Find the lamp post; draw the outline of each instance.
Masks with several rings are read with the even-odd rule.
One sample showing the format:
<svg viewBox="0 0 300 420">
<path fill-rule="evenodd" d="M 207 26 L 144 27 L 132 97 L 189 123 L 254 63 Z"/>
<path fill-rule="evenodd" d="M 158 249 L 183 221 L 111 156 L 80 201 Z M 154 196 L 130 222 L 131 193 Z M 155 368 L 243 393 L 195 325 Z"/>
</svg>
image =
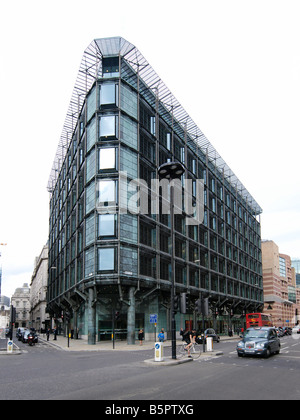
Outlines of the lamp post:
<svg viewBox="0 0 300 420">
<path fill-rule="evenodd" d="M 172 345 L 172 359 L 176 359 L 176 326 L 174 306 L 175 286 L 175 246 L 174 223 L 174 186 L 170 184 L 170 207 L 171 241 L 171 304 L 171 323 Z M 161 165 L 158 169 L 158 175 L 163 179 L 167 179 L 170 181 L 180 178 L 184 172 L 184 168 L 181 163 L 177 162 L 170 162 Z"/>
</svg>

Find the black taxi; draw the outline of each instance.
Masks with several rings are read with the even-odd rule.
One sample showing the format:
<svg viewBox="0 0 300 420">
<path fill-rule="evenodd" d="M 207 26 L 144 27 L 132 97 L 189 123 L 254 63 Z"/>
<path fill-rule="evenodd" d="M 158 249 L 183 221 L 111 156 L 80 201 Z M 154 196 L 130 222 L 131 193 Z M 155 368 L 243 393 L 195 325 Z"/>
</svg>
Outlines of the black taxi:
<svg viewBox="0 0 300 420">
<path fill-rule="evenodd" d="M 269 357 L 273 353 L 280 354 L 280 341 L 277 335 L 275 328 L 269 327 L 256 327 L 247 329 L 242 340 L 238 342 L 237 347 L 237 353 L 239 357 L 247 355 L 260 355 L 265 357 Z"/>
</svg>

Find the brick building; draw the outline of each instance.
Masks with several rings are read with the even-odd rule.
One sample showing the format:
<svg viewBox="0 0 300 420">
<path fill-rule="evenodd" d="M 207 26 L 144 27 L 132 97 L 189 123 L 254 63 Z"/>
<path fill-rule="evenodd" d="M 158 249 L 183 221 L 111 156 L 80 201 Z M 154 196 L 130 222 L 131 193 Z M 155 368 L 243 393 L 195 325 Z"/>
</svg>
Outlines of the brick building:
<svg viewBox="0 0 300 420">
<path fill-rule="evenodd" d="M 277 326 L 291 326 L 295 325 L 299 311 L 300 303 L 300 289 L 296 284 L 296 277 L 295 268 L 292 267 L 290 256 L 280 253 L 277 245 L 272 241 L 266 240 L 262 242 L 262 255 L 263 277 L 264 299 L 264 312 L 269 314 L 272 316 L 273 324 Z"/>
</svg>

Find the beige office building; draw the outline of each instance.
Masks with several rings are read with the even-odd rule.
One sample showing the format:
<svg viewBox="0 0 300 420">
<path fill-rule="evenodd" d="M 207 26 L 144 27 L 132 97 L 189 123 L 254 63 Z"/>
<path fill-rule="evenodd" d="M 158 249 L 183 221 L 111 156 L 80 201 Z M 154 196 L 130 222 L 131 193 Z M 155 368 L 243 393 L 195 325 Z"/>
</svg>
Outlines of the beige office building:
<svg viewBox="0 0 300 420">
<path fill-rule="evenodd" d="M 271 314 L 273 323 L 276 326 L 293 326 L 296 324 L 300 306 L 300 288 L 296 286 L 296 277 L 295 270 L 291 265 L 291 260 L 290 256 L 280 253 L 277 244 L 270 240 L 262 241 L 262 256 L 263 278 L 264 300 L 264 313 Z"/>
</svg>

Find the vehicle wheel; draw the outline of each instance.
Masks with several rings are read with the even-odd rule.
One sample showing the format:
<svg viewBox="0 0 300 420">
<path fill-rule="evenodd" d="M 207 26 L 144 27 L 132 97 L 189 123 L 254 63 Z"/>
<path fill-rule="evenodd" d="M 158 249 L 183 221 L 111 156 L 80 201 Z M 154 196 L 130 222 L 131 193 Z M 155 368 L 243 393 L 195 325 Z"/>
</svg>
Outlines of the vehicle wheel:
<svg viewBox="0 0 300 420">
<path fill-rule="evenodd" d="M 238 353 L 238 357 L 243 357 L 243 354 L 242 353 Z"/>
<path fill-rule="evenodd" d="M 194 359 L 198 359 L 200 357 L 201 353 L 201 349 L 200 345 L 195 344 L 191 349 L 190 354 L 190 356 Z"/>
<path fill-rule="evenodd" d="M 271 352 L 269 347 L 266 352 L 265 358 L 269 358 L 271 356 Z"/>
<path fill-rule="evenodd" d="M 187 351 L 184 350 L 184 347 L 186 347 L 182 345 L 178 345 L 176 350 L 176 354 L 178 358 L 182 358 L 187 355 Z"/>
</svg>

